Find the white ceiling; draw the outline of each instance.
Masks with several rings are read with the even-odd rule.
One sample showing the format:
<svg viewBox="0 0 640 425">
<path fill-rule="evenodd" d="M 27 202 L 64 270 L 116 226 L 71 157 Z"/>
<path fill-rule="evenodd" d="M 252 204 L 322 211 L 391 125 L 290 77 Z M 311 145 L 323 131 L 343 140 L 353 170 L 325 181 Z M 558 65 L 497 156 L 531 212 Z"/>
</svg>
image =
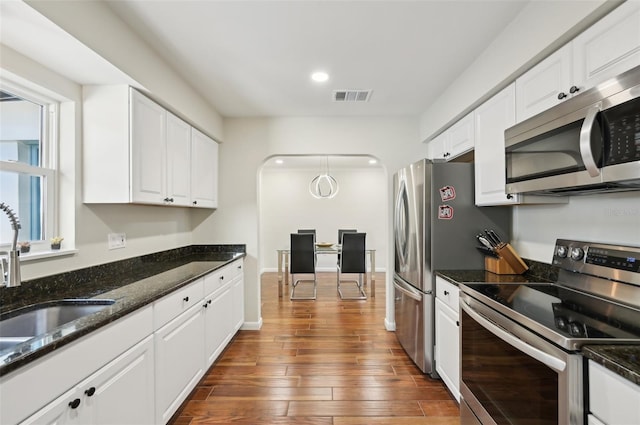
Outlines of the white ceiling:
<svg viewBox="0 0 640 425">
<path fill-rule="evenodd" d="M 361 116 L 420 115 L 483 51 L 526 5 L 526 0 L 416 0 L 412 1 L 318 0 L 108 0 L 109 7 L 151 46 L 224 117 L 271 116 Z M 0 42 L 81 84 L 137 83 L 20 0 L 0 0 Z M 340 103 L 332 101 L 332 91 L 372 89 L 370 100 L 365 103 Z M 309 79 L 311 72 L 322 69 L 330 73 L 330 80 L 322 85 L 314 83 Z"/>
<path fill-rule="evenodd" d="M 419 115 L 470 65 L 526 4 L 525 0 L 372 1 L 273 1 L 227 1 L 214 0 L 184 1 L 114 0 L 108 2 L 111 8 L 141 36 L 225 117 L 264 116 L 342 116 Z M 338 103 L 332 101 L 332 90 L 369 89 L 373 91 L 367 103 Z M 329 81 L 321 85 L 312 83 L 309 77 L 312 71 L 326 70 L 331 76 Z"/>
</svg>

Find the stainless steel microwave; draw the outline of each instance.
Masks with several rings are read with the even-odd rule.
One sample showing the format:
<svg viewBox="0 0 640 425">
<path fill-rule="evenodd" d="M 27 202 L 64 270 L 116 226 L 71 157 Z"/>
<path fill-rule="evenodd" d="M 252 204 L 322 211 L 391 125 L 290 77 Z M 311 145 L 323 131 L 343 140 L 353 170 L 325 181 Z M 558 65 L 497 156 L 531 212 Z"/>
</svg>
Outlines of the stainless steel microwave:
<svg viewBox="0 0 640 425">
<path fill-rule="evenodd" d="M 636 190 L 640 190 L 640 67 L 636 67 L 581 94 L 510 128 L 505 131 L 506 192 L 511 194 L 522 193 L 557 195 Z"/>
</svg>

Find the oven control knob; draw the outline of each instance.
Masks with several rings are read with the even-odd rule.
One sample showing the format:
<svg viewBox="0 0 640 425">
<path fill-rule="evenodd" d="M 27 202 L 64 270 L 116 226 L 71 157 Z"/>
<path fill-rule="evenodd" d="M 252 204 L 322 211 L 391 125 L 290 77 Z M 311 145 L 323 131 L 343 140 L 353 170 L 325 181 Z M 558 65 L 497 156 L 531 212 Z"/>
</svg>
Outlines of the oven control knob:
<svg viewBox="0 0 640 425">
<path fill-rule="evenodd" d="M 582 248 L 573 248 L 571 251 L 571 259 L 578 261 L 582 259 L 584 255 L 584 252 Z"/>
<path fill-rule="evenodd" d="M 583 331 L 582 328 L 579 323 L 574 322 L 570 322 L 568 330 L 569 330 L 569 334 L 574 337 L 579 337 L 583 335 Z"/>
<path fill-rule="evenodd" d="M 568 253 L 568 249 L 566 246 L 560 245 L 561 246 L 557 246 L 556 252 L 557 256 L 562 258 L 566 258 Z"/>
</svg>

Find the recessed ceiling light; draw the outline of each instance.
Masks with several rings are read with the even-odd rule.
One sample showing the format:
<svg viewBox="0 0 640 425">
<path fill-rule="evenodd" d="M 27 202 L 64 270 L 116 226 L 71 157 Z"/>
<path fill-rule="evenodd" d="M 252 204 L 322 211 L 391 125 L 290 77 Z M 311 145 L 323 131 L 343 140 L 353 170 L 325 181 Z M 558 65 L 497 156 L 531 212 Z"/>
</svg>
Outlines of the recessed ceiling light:
<svg viewBox="0 0 640 425">
<path fill-rule="evenodd" d="M 377 164 L 378 161 L 375 159 L 369 159 L 368 163 L 372 165 L 375 164 Z"/>
<path fill-rule="evenodd" d="M 329 79 L 329 75 L 325 72 L 323 71 L 319 71 L 311 74 L 311 79 L 316 82 L 325 82 Z"/>
<path fill-rule="evenodd" d="M 284 161 L 281 159 L 276 159 L 275 162 L 277 164 L 283 164 Z"/>
</svg>

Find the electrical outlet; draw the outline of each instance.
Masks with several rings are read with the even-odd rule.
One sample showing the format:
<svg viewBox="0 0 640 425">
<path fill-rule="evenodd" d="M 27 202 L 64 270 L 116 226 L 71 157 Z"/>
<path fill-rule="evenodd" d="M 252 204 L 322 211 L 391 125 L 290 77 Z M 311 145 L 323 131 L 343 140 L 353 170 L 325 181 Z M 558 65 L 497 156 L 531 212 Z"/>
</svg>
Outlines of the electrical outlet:
<svg viewBox="0 0 640 425">
<path fill-rule="evenodd" d="M 114 249 L 118 249 L 126 247 L 126 234 L 122 233 L 111 233 L 109 234 L 108 235 L 108 249 L 110 250 Z"/>
</svg>

